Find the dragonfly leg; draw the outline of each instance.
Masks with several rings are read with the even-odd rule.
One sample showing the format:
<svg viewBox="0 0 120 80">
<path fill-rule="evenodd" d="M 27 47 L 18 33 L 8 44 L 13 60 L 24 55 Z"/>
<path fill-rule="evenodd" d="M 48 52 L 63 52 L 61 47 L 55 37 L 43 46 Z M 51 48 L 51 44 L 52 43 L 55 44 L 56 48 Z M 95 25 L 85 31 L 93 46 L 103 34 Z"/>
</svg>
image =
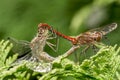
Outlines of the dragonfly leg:
<svg viewBox="0 0 120 80">
<path fill-rule="evenodd" d="M 76 63 L 77 63 L 79 59 L 78 58 L 77 52 L 75 50 L 74 57 L 76 59 L 74 59 Z"/>
<path fill-rule="evenodd" d="M 110 41 L 106 35 L 104 36 L 103 37 L 103 41 L 104 39 L 106 43 L 107 41 L 108 45 L 110 45 Z"/>
<path fill-rule="evenodd" d="M 47 40 L 51 40 L 57 38 L 55 37 L 48 37 Z"/>
<path fill-rule="evenodd" d="M 86 54 L 85 54 L 88 49 L 89 49 L 90 45 L 87 45 L 79 54 L 78 61 L 80 62 L 78 62 L 80 65 L 81 58 L 81 54 L 83 54 L 86 59 Z"/>
<path fill-rule="evenodd" d="M 57 36 L 55 33 L 50 33 L 52 34 L 48 34 L 48 38 L 46 38 L 50 40 L 58 37 Z"/>
<path fill-rule="evenodd" d="M 95 54 L 96 52 L 97 54 L 98 50 L 97 45 L 96 47 L 93 43 L 92 48 Z"/>
<path fill-rule="evenodd" d="M 47 43 L 46 43 L 53 51 L 57 52 L 58 51 L 59 39 L 58 37 L 49 37 L 46 39 L 51 40 L 53 40 L 51 39 L 57 38 L 55 42 L 55 46 L 54 44 L 47 41 Z"/>
<path fill-rule="evenodd" d="M 89 49 L 90 45 L 86 46 L 81 52 L 82 53 L 86 54 L 84 53 Z"/>
<path fill-rule="evenodd" d="M 46 42 L 46 43 L 53 51 L 57 52 L 57 49 L 53 48 L 57 46 L 49 42 Z"/>
</svg>

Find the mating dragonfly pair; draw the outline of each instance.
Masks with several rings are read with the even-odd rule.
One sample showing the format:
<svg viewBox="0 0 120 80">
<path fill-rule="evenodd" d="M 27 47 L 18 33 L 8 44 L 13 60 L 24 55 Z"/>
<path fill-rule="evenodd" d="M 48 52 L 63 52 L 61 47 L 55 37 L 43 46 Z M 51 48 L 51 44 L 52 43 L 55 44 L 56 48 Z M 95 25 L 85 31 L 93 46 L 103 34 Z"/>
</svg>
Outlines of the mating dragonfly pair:
<svg viewBox="0 0 120 80">
<path fill-rule="evenodd" d="M 40 67 L 40 66 L 44 67 L 42 65 L 39 66 L 39 68 L 35 66 L 34 65 L 32 69 L 36 71 L 42 72 L 43 69 L 46 73 L 47 72 L 51 69 L 48 70 L 49 67 L 51 67 L 51 65 L 49 63 L 56 59 L 57 58 L 55 58 L 51 56 L 46 52 L 44 50 L 45 45 L 48 44 L 53 50 L 53 46 L 55 46 L 55 45 L 49 42 L 48 41 L 48 40 L 56 38 L 52 35 L 56 35 L 68 40 L 73 44 L 73 47 L 65 53 L 65 57 L 69 56 L 71 54 L 82 45 L 94 45 L 95 42 L 100 42 L 103 37 L 103 36 L 112 31 L 116 29 L 117 28 L 117 24 L 115 23 L 110 24 L 105 26 L 105 27 L 93 29 L 86 32 L 80 34 L 80 35 L 73 37 L 67 36 L 53 29 L 52 27 L 45 23 L 40 23 L 38 26 L 38 32 L 35 38 L 30 42 L 22 41 L 18 41 L 12 38 L 9 38 L 10 42 L 12 42 L 14 46 L 13 49 L 13 50 L 15 53 L 19 53 L 21 55 L 19 55 L 20 57 L 23 56 L 22 58 L 18 59 L 18 62 L 22 60 L 28 60 L 34 62 L 40 62 L 42 63 L 47 62 L 49 66 L 47 69 L 45 66 L 44 69 Z M 52 34 L 48 33 L 51 32 Z M 18 49 L 15 48 L 19 47 L 18 48 Z"/>
</svg>

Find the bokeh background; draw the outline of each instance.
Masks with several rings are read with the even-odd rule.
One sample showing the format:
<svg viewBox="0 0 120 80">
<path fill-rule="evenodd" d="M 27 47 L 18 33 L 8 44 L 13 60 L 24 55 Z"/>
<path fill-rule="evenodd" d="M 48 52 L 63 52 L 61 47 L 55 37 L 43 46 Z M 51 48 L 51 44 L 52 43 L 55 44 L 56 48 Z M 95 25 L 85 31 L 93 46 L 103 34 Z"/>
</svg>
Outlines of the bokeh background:
<svg viewBox="0 0 120 80">
<path fill-rule="evenodd" d="M 118 28 L 114 31 L 107 35 L 110 42 L 110 45 L 118 44 L 119 47 L 120 43 L 120 0 L 30 0 L 1 0 L 0 3 L 0 40 L 3 39 L 7 38 L 8 36 L 13 37 L 19 40 L 24 40 L 31 41 L 32 37 L 33 39 L 36 34 L 37 30 L 37 25 L 40 23 L 47 23 L 52 26 L 53 26 L 53 28 L 67 35 L 74 36 L 75 36 L 90 29 L 98 27 L 115 22 L 118 24 Z M 62 54 L 69 49 L 72 45 L 68 41 L 61 38 L 60 37 L 59 45 L 57 53 L 51 53 L 51 50 L 48 48 L 45 49 L 49 52 L 50 52 L 51 55 L 56 56 L 60 54 Z"/>
</svg>

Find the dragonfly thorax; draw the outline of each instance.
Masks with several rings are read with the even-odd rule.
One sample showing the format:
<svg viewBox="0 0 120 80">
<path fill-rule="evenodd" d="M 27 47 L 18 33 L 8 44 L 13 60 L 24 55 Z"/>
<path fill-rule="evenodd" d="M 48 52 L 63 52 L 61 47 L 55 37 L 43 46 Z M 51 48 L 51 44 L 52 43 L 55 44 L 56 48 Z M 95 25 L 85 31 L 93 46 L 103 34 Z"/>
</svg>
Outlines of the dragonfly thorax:
<svg viewBox="0 0 120 80">
<path fill-rule="evenodd" d="M 33 39 L 32 40 L 30 44 L 30 47 L 32 51 L 32 53 L 34 57 L 38 57 L 38 60 L 40 55 L 44 50 L 44 46 L 45 47 L 48 36 L 49 31 L 48 28 L 43 27 L 39 26 L 38 27 L 38 31 L 37 36 Z"/>
<path fill-rule="evenodd" d="M 94 42 L 99 42 L 102 38 L 102 33 L 100 32 L 95 31 L 93 32 L 86 32 L 82 34 L 81 34 L 78 36 L 77 37 L 78 43 L 77 44 L 81 45 L 88 44 L 92 44 Z"/>
</svg>

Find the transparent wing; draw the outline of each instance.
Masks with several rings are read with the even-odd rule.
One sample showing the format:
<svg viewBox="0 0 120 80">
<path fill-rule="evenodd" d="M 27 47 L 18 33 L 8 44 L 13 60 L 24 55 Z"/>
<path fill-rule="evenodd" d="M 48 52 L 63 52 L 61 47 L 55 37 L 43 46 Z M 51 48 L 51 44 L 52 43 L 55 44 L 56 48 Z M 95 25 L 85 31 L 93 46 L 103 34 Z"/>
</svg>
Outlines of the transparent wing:
<svg viewBox="0 0 120 80">
<path fill-rule="evenodd" d="M 97 28 L 87 31 L 90 32 L 98 31 L 103 33 L 103 35 L 105 35 L 110 32 L 116 29 L 117 27 L 117 23 L 112 23 L 110 24 L 100 28 Z"/>
<path fill-rule="evenodd" d="M 26 54 L 31 52 L 30 45 L 29 47 L 29 42 L 28 41 L 20 40 L 16 40 L 15 38 L 9 37 L 8 38 L 8 39 L 13 45 L 12 51 L 15 53 L 16 53 L 20 54 L 17 56 L 20 57 L 27 55 Z"/>
</svg>

